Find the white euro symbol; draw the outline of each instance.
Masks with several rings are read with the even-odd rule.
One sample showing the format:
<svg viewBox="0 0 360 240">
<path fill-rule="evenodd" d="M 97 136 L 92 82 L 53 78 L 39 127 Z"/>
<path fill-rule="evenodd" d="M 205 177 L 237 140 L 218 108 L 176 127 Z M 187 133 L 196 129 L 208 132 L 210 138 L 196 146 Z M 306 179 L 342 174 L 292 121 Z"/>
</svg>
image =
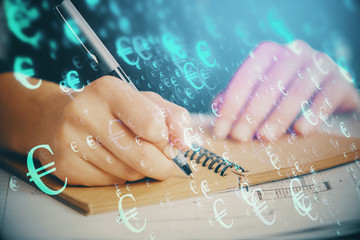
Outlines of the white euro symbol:
<svg viewBox="0 0 360 240">
<path fill-rule="evenodd" d="M 318 119 L 317 118 L 312 112 L 310 104 L 309 105 L 308 101 L 304 101 L 301 103 L 302 109 L 302 111 L 304 116 L 308 121 L 310 123 L 313 125 L 316 125 L 318 123 Z M 315 121 L 314 121 L 309 117 L 313 116 L 315 117 Z M 306 106 L 304 105 L 308 105 L 308 110 L 306 110 Z"/>
<path fill-rule="evenodd" d="M 134 227 L 129 221 L 128 218 L 131 217 L 131 218 L 136 219 L 138 212 L 136 207 L 132 209 L 125 213 L 124 213 L 122 205 L 122 202 L 124 198 L 128 197 L 132 198 L 134 202 L 136 201 L 132 194 L 127 194 L 121 197 L 120 198 L 118 204 L 118 211 L 120 216 L 119 217 L 118 221 L 120 224 L 123 223 L 127 226 L 130 231 L 137 233 L 141 232 L 145 229 L 146 225 L 146 218 L 144 221 L 144 225 L 143 227 L 139 229 Z"/>
<path fill-rule="evenodd" d="M 314 221 L 317 219 L 318 215 L 315 216 L 317 217 L 314 217 L 310 215 L 310 211 L 312 210 L 311 201 L 309 197 L 308 196 L 304 196 L 303 190 L 301 190 L 297 193 L 294 192 L 293 186 L 293 182 L 296 181 L 301 187 L 301 183 L 299 179 L 295 178 L 291 180 L 290 185 L 290 192 L 291 190 L 292 199 L 295 209 L 301 216 L 305 216 L 307 215 L 310 219 Z M 306 208 L 305 204 L 305 200 L 306 200 L 310 203 L 309 204 Z"/>
<path fill-rule="evenodd" d="M 288 94 L 288 92 L 285 93 L 284 91 L 285 87 L 284 86 L 284 82 L 282 81 L 278 81 L 278 85 L 279 89 L 283 95 L 287 96 Z"/>
<path fill-rule="evenodd" d="M 216 203 L 220 201 L 221 202 L 224 204 L 224 201 L 222 199 L 218 199 L 214 201 L 213 208 L 214 212 L 214 216 L 217 222 L 223 227 L 227 229 L 230 229 L 232 227 L 233 223 L 233 218 L 231 219 L 231 223 L 228 225 L 223 222 L 222 218 L 224 218 L 227 214 L 226 209 L 221 210 L 223 211 L 218 212 L 216 205 Z"/>
<path fill-rule="evenodd" d="M 341 130 L 345 137 L 346 136 L 348 139 L 350 136 L 350 134 L 344 122 L 340 122 L 340 126 Z"/>
<path fill-rule="evenodd" d="M 204 179 L 201 183 L 201 188 L 202 192 L 206 198 L 211 199 L 214 197 L 212 195 L 211 197 L 207 195 L 207 192 L 211 191 L 210 190 L 209 185 L 208 187 L 208 182 L 205 180 Z"/>
</svg>

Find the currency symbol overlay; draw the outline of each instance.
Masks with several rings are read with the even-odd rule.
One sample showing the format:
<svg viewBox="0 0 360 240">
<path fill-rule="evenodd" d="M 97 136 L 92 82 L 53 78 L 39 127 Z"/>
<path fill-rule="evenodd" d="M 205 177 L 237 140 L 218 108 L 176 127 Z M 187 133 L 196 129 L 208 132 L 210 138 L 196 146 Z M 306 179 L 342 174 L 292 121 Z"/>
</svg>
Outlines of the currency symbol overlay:
<svg viewBox="0 0 360 240">
<path fill-rule="evenodd" d="M 116 41 L 117 52 L 120 57 L 122 57 L 125 62 L 130 65 L 137 65 L 139 61 L 139 57 L 136 57 L 136 60 L 130 60 L 128 56 L 132 54 L 134 54 L 134 52 L 131 46 L 130 45 L 131 43 L 129 38 L 127 37 L 121 37 Z"/>
<path fill-rule="evenodd" d="M 184 72 L 185 78 L 195 89 L 199 90 L 203 88 L 204 87 L 204 83 L 202 80 L 201 84 L 197 85 L 195 82 L 200 80 L 197 70 L 194 64 L 195 63 L 189 62 L 185 63 L 183 68 Z"/>
<path fill-rule="evenodd" d="M 69 71 L 66 76 L 66 85 L 68 86 L 77 92 L 81 92 L 84 88 L 84 86 L 83 85 L 80 89 L 79 87 L 80 81 L 79 76 L 77 71 L 73 70 L 71 71 Z"/>
<path fill-rule="evenodd" d="M 108 130 L 110 140 L 120 149 L 123 150 L 129 150 L 132 145 L 132 141 L 127 145 L 123 146 L 125 145 L 120 144 L 118 140 L 119 140 L 125 136 L 125 131 L 123 130 L 117 131 L 119 132 L 114 133 L 112 129 L 112 126 L 114 122 L 118 122 L 121 126 L 123 126 L 122 122 L 119 120 L 111 120 L 113 121 L 109 121 Z"/>
<path fill-rule="evenodd" d="M 276 218 L 275 212 L 274 214 L 274 218 L 271 222 L 266 219 L 265 218 L 262 213 L 262 212 L 268 208 L 267 201 L 263 200 L 263 202 L 259 204 L 258 199 L 257 201 L 255 193 L 259 192 L 263 195 L 263 191 L 259 188 L 257 188 L 249 192 L 247 192 L 244 188 L 245 184 L 248 188 L 249 187 L 248 183 L 242 183 L 241 186 L 241 192 L 244 199 L 247 203 L 248 204 L 253 207 L 253 210 L 256 216 L 265 224 L 270 226 L 271 225 L 275 222 Z"/>
<path fill-rule="evenodd" d="M 134 37 L 132 41 L 133 41 L 133 43 L 134 49 L 139 56 L 144 60 L 150 60 L 152 56 L 151 52 L 149 52 L 150 50 L 150 46 L 147 40 L 141 37 Z M 147 54 L 144 54 L 145 53 Z"/>
<path fill-rule="evenodd" d="M 217 205 L 216 207 L 217 202 L 222 202 L 224 205 L 224 201 L 222 199 L 218 199 L 214 201 L 213 207 L 214 213 L 214 217 L 219 224 L 223 227 L 227 229 L 230 229 L 232 227 L 233 223 L 233 218 L 231 219 L 231 223 L 226 225 L 222 219 L 227 215 L 226 209 L 224 209 L 219 212 L 218 213 Z"/>
<path fill-rule="evenodd" d="M 133 208 L 125 213 L 123 209 L 122 204 L 124 198 L 128 197 L 132 198 L 134 202 L 136 201 L 132 194 L 127 194 L 125 195 L 120 197 L 118 204 L 118 211 L 120 216 L 119 217 L 117 220 L 119 224 L 120 224 L 124 223 L 128 228 L 130 230 L 135 233 L 139 233 L 143 231 L 145 229 L 146 225 L 146 218 L 144 221 L 144 226 L 141 228 L 135 228 L 129 221 L 130 217 L 131 218 L 135 220 L 137 219 L 138 212 L 136 207 L 134 208 Z"/>
<path fill-rule="evenodd" d="M 295 178 L 291 180 L 290 185 L 290 189 L 295 210 L 302 216 L 306 216 L 307 215 L 311 220 L 315 221 L 318 217 L 318 215 L 315 216 L 317 217 L 314 217 L 310 215 L 310 211 L 312 210 L 311 201 L 309 197 L 304 195 L 302 188 L 298 193 L 295 193 L 295 189 L 293 185 L 295 181 L 296 182 L 301 186 L 301 183 L 299 179 Z M 309 205 L 305 206 L 305 204 L 307 201 Z M 300 189 L 300 187 L 296 187 L 299 189 Z"/>
<path fill-rule="evenodd" d="M 29 26 L 31 26 L 31 22 L 39 17 L 39 11 L 35 8 L 30 8 L 27 6 L 31 3 L 25 2 L 21 0 L 4 0 L 4 7 L 7 20 L 9 28 L 14 34 L 17 37 L 22 41 L 32 45 L 34 47 L 39 47 L 39 41 L 42 33 L 38 32 L 32 36 L 29 36 L 24 33 Z"/>
<path fill-rule="evenodd" d="M 315 125 L 318 123 L 318 119 L 313 113 L 311 109 L 311 107 L 308 101 L 304 101 L 301 103 L 302 109 L 303 114 L 305 118 L 306 119 L 307 119 L 310 124 Z M 312 118 L 312 117 L 315 119 L 314 121 Z"/>
<path fill-rule="evenodd" d="M 198 42 L 196 47 L 197 51 L 197 53 L 200 59 L 209 67 L 214 67 L 216 64 L 216 59 L 214 59 L 211 55 L 209 47 L 207 43 L 203 41 L 199 41 L 201 42 Z"/>
<path fill-rule="evenodd" d="M 42 80 L 38 80 L 40 81 L 35 85 L 33 85 L 28 82 L 28 78 L 34 76 L 35 73 L 33 67 L 33 62 L 30 58 L 26 57 L 16 57 L 14 65 L 14 75 L 17 80 L 18 81 L 24 86 L 29 89 L 36 89 L 40 87 Z"/>
<path fill-rule="evenodd" d="M 67 178 L 65 178 L 65 182 L 62 188 L 58 190 L 54 191 L 55 190 L 50 189 L 44 184 L 40 178 L 51 173 L 55 171 L 56 169 L 55 167 L 42 173 L 38 175 L 39 172 L 44 170 L 47 168 L 54 166 L 54 162 L 52 162 L 48 164 L 37 169 L 36 170 L 34 164 L 33 159 L 33 155 L 36 149 L 43 148 L 47 149 L 53 156 L 53 153 L 49 145 L 39 145 L 31 149 L 27 157 L 27 165 L 28 171 L 27 176 L 31 176 L 30 177 L 29 181 L 32 182 L 32 181 L 45 193 L 49 195 L 56 195 L 62 192 L 65 188 L 67 184 Z"/>
</svg>

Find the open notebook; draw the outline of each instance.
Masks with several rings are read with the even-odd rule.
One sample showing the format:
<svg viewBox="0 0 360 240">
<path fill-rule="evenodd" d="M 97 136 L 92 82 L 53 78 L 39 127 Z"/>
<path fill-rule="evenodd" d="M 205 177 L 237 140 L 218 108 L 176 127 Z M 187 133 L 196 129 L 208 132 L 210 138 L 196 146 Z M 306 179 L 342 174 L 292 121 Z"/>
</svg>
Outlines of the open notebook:
<svg viewBox="0 0 360 240">
<path fill-rule="evenodd" d="M 307 138 L 286 135 L 275 143 L 265 143 L 257 140 L 246 144 L 240 144 L 229 140 L 223 141 L 214 140 L 211 136 L 205 134 L 202 138 L 207 145 L 208 151 L 203 150 L 187 152 L 188 161 L 194 172 L 195 178 L 191 179 L 178 169 L 174 170 L 172 177 L 164 181 L 157 181 L 149 179 L 118 186 L 94 187 L 67 186 L 64 191 L 54 197 L 69 206 L 86 215 L 117 210 L 119 197 L 131 193 L 136 201 L 128 197 L 123 199 L 123 208 L 163 203 L 168 200 L 195 197 L 201 195 L 209 195 L 216 192 L 239 188 L 240 184 L 245 183 L 253 185 L 300 175 L 333 167 L 353 161 L 359 161 L 360 151 L 360 139 L 317 133 Z M 29 183 L 27 176 L 26 157 L 2 152 L 0 164 L 6 169 L 20 177 Z M 48 175 L 40 179 L 50 188 L 59 189 L 64 185 L 54 177 Z M 212 151 L 218 155 L 213 154 Z"/>
</svg>

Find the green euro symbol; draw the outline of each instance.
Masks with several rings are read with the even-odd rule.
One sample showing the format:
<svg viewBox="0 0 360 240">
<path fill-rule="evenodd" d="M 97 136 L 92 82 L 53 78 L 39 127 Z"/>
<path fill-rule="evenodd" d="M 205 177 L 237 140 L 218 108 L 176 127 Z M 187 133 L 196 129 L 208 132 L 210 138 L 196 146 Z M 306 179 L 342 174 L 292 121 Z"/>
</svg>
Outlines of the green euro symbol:
<svg viewBox="0 0 360 240">
<path fill-rule="evenodd" d="M 60 189 L 55 191 L 50 189 L 44 184 L 40 178 L 55 171 L 56 169 L 55 167 L 38 175 L 38 171 L 39 172 L 45 169 L 54 165 L 54 161 L 48 164 L 37 169 L 36 170 L 34 164 L 33 159 L 33 155 L 36 149 L 43 148 L 47 149 L 53 156 L 53 153 L 49 145 L 39 145 L 35 147 L 31 149 L 27 157 L 27 163 L 28 171 L 27 176 L 31 176 L 30 180 L 28 181 L 32 182 L 33 181 L 37 186 L 41 190 L 45 193 L 49 195 L 56 195 L 62 192 L 65 188 L 67 184 L 67 178 L 65 178 L 65 182 L 64 186 Z"/>
<path fill-rule="evenodd" d="M 37 19 L 39 16 L 39 11 L 35 8 L 28 8 L 24 2 L 20 0 L 4 0 L 4 7 L 8 25 L 11 31 L 21 40 L 34 46 L 35 47 L 39 47 L 39 41 L 41 37 L 41 33 L 39 32 L 32 36 L 27 36 L 23 31 L 31 25 L 31 21 Z"/>
</svg>

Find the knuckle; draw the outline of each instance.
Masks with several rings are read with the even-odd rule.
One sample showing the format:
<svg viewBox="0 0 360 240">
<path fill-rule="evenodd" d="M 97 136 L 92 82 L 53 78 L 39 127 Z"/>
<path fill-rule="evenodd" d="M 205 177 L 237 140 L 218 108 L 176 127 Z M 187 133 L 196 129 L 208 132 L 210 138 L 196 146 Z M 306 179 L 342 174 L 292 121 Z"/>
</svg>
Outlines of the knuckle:
<svg viewBox="0 0 360 240">
<path fill-rule="evenodd" d="M 259 43 L 256 48 L 257 51 L 262 51 L 270 49 L 276 47 L 280 47 L 280 45 L 274 42 L 268 41 L 264 41 L 260 43 Z"/>
</svg>

